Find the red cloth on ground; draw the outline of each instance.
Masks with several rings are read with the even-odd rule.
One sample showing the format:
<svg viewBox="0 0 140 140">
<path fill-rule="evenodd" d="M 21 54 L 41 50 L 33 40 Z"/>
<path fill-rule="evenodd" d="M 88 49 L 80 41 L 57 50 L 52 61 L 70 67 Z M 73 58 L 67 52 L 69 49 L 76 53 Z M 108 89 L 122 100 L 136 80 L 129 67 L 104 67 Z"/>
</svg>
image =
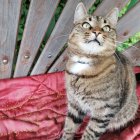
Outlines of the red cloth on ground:
<svg viewBox="0 0 140 140">
<path fill-rule="evenodd" d="M 8 140 L 6 139 L 13 140 L 58 140 L 62 132 L 63 125 L 64 123 L 65 115 L 67 111 L 67 103 L 64 84 L 64 73 L 60 71 L 59 73 L 47 74 L 29 77 L 12 79 L 0 80 L 0 140 Z M 140 112 L 138 112 L 137 117 L 133 122 L 129 123 L 127 127 L 117 131 L 104 134 L 100 140 L 140 140 Z M 140 83 L 138 83 L 137 88 L 137 94 L 139 98 L 140 103 Z M 79 139 L 83 129 L 80 129 L 76 136 L 76 139 Z M 84 127 L 88 119 L 86 119 L 82 125 Z M 140 74 L 140 67 L 139 71 L 137 70 Z"/>
</svg>

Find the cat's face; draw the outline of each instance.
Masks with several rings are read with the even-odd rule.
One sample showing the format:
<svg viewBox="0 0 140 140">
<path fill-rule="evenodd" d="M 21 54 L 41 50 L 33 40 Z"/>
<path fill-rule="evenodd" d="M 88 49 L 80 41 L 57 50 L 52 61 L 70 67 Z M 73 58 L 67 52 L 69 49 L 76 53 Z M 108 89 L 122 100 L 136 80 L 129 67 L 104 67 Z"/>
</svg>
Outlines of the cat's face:
<svg viewBox="0 0 140 140">
<path fill-rule="evenodd" d="M 73 45 L 74 49 L 85 54 L 102 55 L 110 55 L 114 53 L 116 48 L 116 33 L 115 29 L 117 22 L 117 15 L 116 11 L 113 11 L 106 16 L 108 17 L 90 16 L 89 14 L 88 16 L 83 4 L 79 4 L 76 9 L 74 19 L 74 23 L 75 25 L 69 37 L 69 43 L 72 43 L 76 45 Z"/>
</svg>

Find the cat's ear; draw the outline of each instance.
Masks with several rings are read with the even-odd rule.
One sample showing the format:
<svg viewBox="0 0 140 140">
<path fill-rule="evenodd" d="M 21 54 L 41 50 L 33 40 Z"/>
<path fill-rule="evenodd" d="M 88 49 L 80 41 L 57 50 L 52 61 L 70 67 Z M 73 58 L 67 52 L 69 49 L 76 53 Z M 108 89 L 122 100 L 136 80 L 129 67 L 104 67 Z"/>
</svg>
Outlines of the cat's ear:
<svg viewBox="0 0 140 140">
<path fill-rule="evenodd" d="M 110 22 L 113 27 L 116 27 L 118 19 L 119 11 L 119 9 L 117 8 L 112 9 L 109 13 L 108 13 L 106 17 Z"/>
<path fill-rule="evenodd" d="M 87 15 L 87 11 L 83 3 L 81 1 L 77 6 L 75 11 L 74 20 L 74 24 L 75 24 L 81 20 Z"/>
</svg>

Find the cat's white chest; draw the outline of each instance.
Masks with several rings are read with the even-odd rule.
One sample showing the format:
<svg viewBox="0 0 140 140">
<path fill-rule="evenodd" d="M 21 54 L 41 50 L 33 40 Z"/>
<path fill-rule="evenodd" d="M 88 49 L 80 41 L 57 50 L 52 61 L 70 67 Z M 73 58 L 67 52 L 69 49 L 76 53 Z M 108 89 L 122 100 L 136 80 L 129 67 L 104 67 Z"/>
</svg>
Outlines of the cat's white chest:
<svg viewBox="0 0 140 140">
<path fill-rule="evenodd" d="M 78 73 L 83 71 L 89 68 L 89 65 L 87 64 L 76 63 L 71 66 L 71 70 L 69 70 L 73 73 Z"/>
<path fill-rule="evenodd" d="M 76 62 L 74 63 L 73 63 L 70 69 L 71 72 L 74 73 L 79 73 L 88 69 L 89 68 L 90 68 L 89 62 L 90 64 L 91 61 L 92 60 L 85 57 L 83 57 L 73 56 L 72 59 L 72 61 Z"/>
</svg>

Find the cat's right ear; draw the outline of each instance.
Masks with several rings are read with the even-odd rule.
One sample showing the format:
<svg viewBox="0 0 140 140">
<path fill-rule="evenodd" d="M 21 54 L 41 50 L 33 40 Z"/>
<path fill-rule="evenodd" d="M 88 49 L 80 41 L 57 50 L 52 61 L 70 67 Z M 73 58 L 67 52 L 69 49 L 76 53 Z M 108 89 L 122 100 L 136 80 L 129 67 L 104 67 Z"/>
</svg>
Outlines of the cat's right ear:
<svg viewBox="0 0 140 140">
<path fill-rule="evenodd" d="M 81 1 L 77 6 L 75 11 L 74 20 L 74 24 L 75 24 L 81 20 L 87 15 L 87 11 L 83 3 Z"/>
<path fill-rule="evenodd" d="M 116 27 L 118 19 L 119 11 L 119 9 L 117 8 L 115 8 L 111 10 L 106 16 L 106 17 L 110 22 L 112 25 L 112 26 Z"/>
</svg>

